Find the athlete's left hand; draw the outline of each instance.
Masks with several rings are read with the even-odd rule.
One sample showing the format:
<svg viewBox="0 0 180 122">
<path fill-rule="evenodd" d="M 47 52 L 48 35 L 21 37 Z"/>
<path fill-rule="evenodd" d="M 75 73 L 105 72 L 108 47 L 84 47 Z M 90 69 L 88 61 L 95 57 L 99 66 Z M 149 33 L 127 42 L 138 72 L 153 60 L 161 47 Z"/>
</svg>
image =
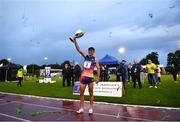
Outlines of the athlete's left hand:
<svg viewBox="0 0 180 122">
<path fill-rule="evenodd" d="M 95 82 L 96 82 L 97 85 L 99 82 L 99 78 L 97 78 Z"/>
<path fill-rule="evenodd" d="M 70 37 L 71 42 L 75 43 L 76 39 L 76 37 L 74 36 L 72 37 Z"/>
<path fill-rule="evenodd" d="M 96 84 L 100 83 L 98 82 L 100 81 L 95 81 Z"/>
</svg>

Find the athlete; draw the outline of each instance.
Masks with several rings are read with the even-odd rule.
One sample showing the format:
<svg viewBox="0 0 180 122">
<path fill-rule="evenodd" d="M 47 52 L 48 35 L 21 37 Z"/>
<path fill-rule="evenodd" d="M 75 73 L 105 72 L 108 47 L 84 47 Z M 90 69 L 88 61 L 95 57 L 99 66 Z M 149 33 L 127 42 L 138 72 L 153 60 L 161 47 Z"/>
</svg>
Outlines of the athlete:
<svg viewBox="0 0 180 122">
<path fill-rule="evenodd" d="M 93 114 L 93 102 L 94 98 L 93 91 L 94 73 L 94 68 L 96 65 L 97 69 L 97 74 L 96 83 L 100 82 L 99 81 L 100 75 L 100 70 L 99 61 L 95 59 L 94 55 L 95 51 L 95 50 L 93 47 L 89 47 L 88 50 L 88 54 L 87 54 L 81 50 L 79 45 L 78 44 L 75 36 L 69 39 L 74 43 L 74 44 L 76 48 L 77 51 L 81 54 L 84 59 L 83 69 L 81 74 L 80 83 L 80 108 L 77 112 L 79 115 L 79 113 L 83 113 L 84 111 L 84 92 L 87 85 L 88 85 L 88 87 L 90 98 L 90 103 L 89 112 L 87 113 L 92 114 Z"/>
</svg>

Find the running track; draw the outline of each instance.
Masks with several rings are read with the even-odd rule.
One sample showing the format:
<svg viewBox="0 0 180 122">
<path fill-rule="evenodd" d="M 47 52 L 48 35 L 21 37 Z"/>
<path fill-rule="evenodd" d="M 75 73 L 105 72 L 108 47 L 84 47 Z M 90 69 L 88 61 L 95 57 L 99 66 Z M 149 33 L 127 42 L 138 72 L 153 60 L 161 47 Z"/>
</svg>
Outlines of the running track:
<svg viewBox="0 0 180 122">
<path fill-rule="evenodd" d="M 0 92 L 0 121 L 180 121 L 180 108 L 159 107 L 147 106 L 125 105 L 127 104 L 114 104 L 95 102 L 94 107 L 94 114 L 90 115 L 87 113 L 88 109 L 88 102 L 85 102 L 86 109 L 85 107 L 86 112 L 82 114 L 76 114 L 76 110 L 78 110 L 79 106 L 79 101 L 75 100 L 62 99 L 32 96 L 24 95 L 13 94 Z M 50 112 L 45 112 L 41 114 L 33 116 L 32 113 L 34 112 L 38 112 L 41 111 L 52 111 Z M 23 114 L 17 114 L 16 112 L 17 108 L 21 109 L 23 112 Z M 53 111 L 58 111 L 56 112 L 51 112 Z"/>
</svg>

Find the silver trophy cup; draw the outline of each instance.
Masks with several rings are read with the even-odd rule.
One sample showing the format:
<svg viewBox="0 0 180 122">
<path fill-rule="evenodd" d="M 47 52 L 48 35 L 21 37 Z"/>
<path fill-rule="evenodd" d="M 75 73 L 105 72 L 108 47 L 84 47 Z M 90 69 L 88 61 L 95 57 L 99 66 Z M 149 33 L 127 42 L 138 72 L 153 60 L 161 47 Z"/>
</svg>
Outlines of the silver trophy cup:
<svg viewBox="0 0 180 122">
<path fill-rule="evenodd" d="M 76 31 L 74 37 L 77 38 L 82 38 L 80 37 L 84 36 L 85 33 L 81 30 L 80 29 Z M 68 38 L 73 42 L 73 41 L 72 37 Z"/>
</svg>

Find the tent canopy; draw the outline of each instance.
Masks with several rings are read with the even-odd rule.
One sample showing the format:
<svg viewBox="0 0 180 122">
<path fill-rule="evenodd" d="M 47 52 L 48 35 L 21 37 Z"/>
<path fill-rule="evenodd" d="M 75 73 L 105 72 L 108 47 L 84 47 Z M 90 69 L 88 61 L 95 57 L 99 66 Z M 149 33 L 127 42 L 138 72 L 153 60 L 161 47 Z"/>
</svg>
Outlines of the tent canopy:
<svg viewBox="0 0 180 122">
<path fill-rule="evenodd" d="M 13 63 L 10 63 L 1 67 L 0 68 L 1 69 L 17 69 L 21 68 L 17 65 Z"/>
<path fill-rule="evenodd" d="M 16 74 L 17 72 L 20 67 L 18 65 L 11 63 L 8 64 L 0 67 L 0 82 L 3 81 L 13 81 L 18 80 L 16 78 Z"/>
<path fill-rule="evenodd" d="M 107 54 L 103 57 L 103 58 L 99 60 L 99 63 L 102 65 L 118 65 L 119 63 L 118 59 L 114 57 Z"/>
</svg>

